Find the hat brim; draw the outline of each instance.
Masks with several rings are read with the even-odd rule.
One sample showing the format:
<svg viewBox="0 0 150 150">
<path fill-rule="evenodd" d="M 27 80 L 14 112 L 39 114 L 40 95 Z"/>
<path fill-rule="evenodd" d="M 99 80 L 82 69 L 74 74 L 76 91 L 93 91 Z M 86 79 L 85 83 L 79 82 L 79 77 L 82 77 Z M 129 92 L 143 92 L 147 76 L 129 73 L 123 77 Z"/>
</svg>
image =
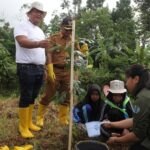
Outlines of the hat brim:
<svg viewBox="0 0 150 150">
<path fill-rule="evenodd" d="M 47 13 L 47 12 L 40 9 L 38 9 L 34 7 L 33 7 L 31 8 L 27 11 L 27 14 L 31 12 L 33 9 L 36 9 L 44 13 L 45 16 Z"/>
<path fill-rule="evenodd" d="M 70 27 L 65 27 L 64 25 L 64 29 L 67 30 L 72 30 L 72 28 Z"/>
<path fill-rule="evenodd" d="M 109 89 L 109 92 L 118 94 L 125 93 L 128 91 L 126 89 L 118 90 L 113 90 Z"/>
</svg>

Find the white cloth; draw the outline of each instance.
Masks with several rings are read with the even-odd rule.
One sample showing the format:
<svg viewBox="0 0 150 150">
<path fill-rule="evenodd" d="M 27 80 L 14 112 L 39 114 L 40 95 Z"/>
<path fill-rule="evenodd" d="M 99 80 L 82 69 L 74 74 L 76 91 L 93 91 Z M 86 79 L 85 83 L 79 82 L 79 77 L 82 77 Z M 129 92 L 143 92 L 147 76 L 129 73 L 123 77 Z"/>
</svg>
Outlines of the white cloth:
<svg viewBox="0 0 150 150">
<path fill-rule="evenodd" d="M 46 60 L 45 51 L 45 49 L 43 48 L 31 48 L 33 49 L 25 48 L 20 46 L 16 39 L 15 39 L 16 49 L 16 63 L 34 64 L 39 64 L 44 65 Z M 26 36 L 29 40 L 36 41 L 44 40 L 45 38 L 45 36 L 43 32 L 39 27 L 32 24 L 29 20 L 26 20 L 19 23 L 14 29 L 14 38 L 17 36 L 22 35 Z"/>
</svg>

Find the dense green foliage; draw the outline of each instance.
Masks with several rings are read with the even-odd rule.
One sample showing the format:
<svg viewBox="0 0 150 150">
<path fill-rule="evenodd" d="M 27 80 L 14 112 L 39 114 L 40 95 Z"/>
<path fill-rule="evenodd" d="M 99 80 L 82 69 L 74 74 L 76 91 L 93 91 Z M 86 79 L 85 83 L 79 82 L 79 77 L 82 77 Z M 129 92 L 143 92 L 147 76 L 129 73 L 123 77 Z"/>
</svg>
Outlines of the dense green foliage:
<svg viewBox="0 0 150 150">
<path fill-rule="evenodd" d="M 140 1 L 142 0 L 134 0 L 137 4 L 136 10 L 130 6 L 130 0 L 121 0 L 117 3 L 116 8 L 111 11 L 106 7 L 102 7 L 105 0 L 87 0 L 86 7 L 81 7 L 82 0 L 73 0 L 73 6 L 76 7 L 76 35 L 77 39 L 82 38 L 87 39 L 89 46 L 89 54 L 92 59 L 91 62 L 93 62 L 94 67 L 91 69 L 87 69 L 83 68 L 79 70 L 81 85 L 80 83 L 81 88 L 86 89 L 87 85 L 93 82 L 99 83 L 101 85 L 113 79 L 124 79 L 124 72 L 126 68 L 132 64 L 137 63 L 143 64 L 150 68 L 150 44 L 148 43 L 150 36 L 150 1 L 148 0 Z M 13 35 L 13 29 L 4 20 L 0 20 L 4 23 L 0 28 L 0 91 L 11 91 L 11 89 L 17 89 L 16 67 L 15 60 L 15 45 Z M 48 25 L 42 23 L 41 26 L 47 36 L 58 31 L 59 29 L 60 22 L 64 16 L 71 15 L 74 13 L 71 9 L 71 4 L 69 0 L 64 0 L 61 6 L 63 9 L 67 9 L 67 13 L 63 13 L 59 15 L 53 14 L 53 17 Z M 139 17 L 135 16 L 138 12 Z"/>
<path fill-rule="evenodd" d="M 15 90 L 16 92 L 17 88 L 16 83 L 17 83 L 16 72 L 15 55 L 15 45 L 13 35 L 13 30 L 14 29 L 10 28 L 9 23 L 5 23 L 4 21 L 4 25 L 1 27 L 0 28 L 0 91 L 6 95 L 12 91 Z"/>
</svg>

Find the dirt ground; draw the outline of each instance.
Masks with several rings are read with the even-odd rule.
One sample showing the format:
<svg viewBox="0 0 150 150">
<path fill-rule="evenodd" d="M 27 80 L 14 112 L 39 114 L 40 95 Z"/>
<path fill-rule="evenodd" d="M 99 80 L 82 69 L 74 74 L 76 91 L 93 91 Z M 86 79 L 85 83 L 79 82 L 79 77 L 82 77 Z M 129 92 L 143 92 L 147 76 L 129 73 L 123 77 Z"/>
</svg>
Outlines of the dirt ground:
<svg viewBox="0 0 150 150">
<path fill-rule="evenodd" d="M 42 130 L 38 132 L 32 132 L 35 136 L 35 138 L 31 139 L 23 139 L 18 132 L 18 99 L 16 98 L 10 99 L 12 98 L 4 100 L 0 100 L 0 146 L 8 145 L 10 148 L 10 150 L 12 149 L 13 150 L 14 145 L 20 146 L 23 145 L 27 144 L 31 144 L 34 146 L 34 150 L 67 150 L 68 146 L 68 135 L 69 127 L 67 126 L 61 126 L 58 121 L 57 114 L 58 116 L 58 110 L 57 105 L 53 104 L 54 103 L 50 104 L 47 110 L 45 117 L 45 124 Z M 72 146 L 72 150 L 74 150 L 75 145 L 80 141 L 86 140 L 90 140 L 89 139 L 86 132 L 82 132 L 74 126 L 73 127 Z M 129 146 L 123 145 L 120 145 L 116 146 L 109 146 L 109 150 L 127 150 Z M 33 117 L 35 123 L 35 118 L 38 106 L 38 103 L 36 103 L 35 108 L 34 119 Z"/>
</svg>

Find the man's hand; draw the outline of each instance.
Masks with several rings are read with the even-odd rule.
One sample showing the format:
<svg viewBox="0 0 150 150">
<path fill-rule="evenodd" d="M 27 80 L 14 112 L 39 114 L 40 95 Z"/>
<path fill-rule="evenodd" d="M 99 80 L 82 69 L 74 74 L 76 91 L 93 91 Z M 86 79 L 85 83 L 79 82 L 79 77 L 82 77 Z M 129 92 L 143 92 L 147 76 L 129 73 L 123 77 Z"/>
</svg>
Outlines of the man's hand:
<svg viewBox="0 0 150 150">
<path fill-rule="evenodd" d="M 39 42 L 36 44 L 40 45 L 37 47 L 46 48 L 46 50 L 49 46 L 49 40 L 46 39 L 46 40 L 37 41 Z"/>
<path fill-rule="evenodd" d="M 56 77 L 53 69 L 53 64 L 48 64 L 47 66 L 48 76 L 50 80 L 50 81 L 54 82 Z"/>
</svg>

